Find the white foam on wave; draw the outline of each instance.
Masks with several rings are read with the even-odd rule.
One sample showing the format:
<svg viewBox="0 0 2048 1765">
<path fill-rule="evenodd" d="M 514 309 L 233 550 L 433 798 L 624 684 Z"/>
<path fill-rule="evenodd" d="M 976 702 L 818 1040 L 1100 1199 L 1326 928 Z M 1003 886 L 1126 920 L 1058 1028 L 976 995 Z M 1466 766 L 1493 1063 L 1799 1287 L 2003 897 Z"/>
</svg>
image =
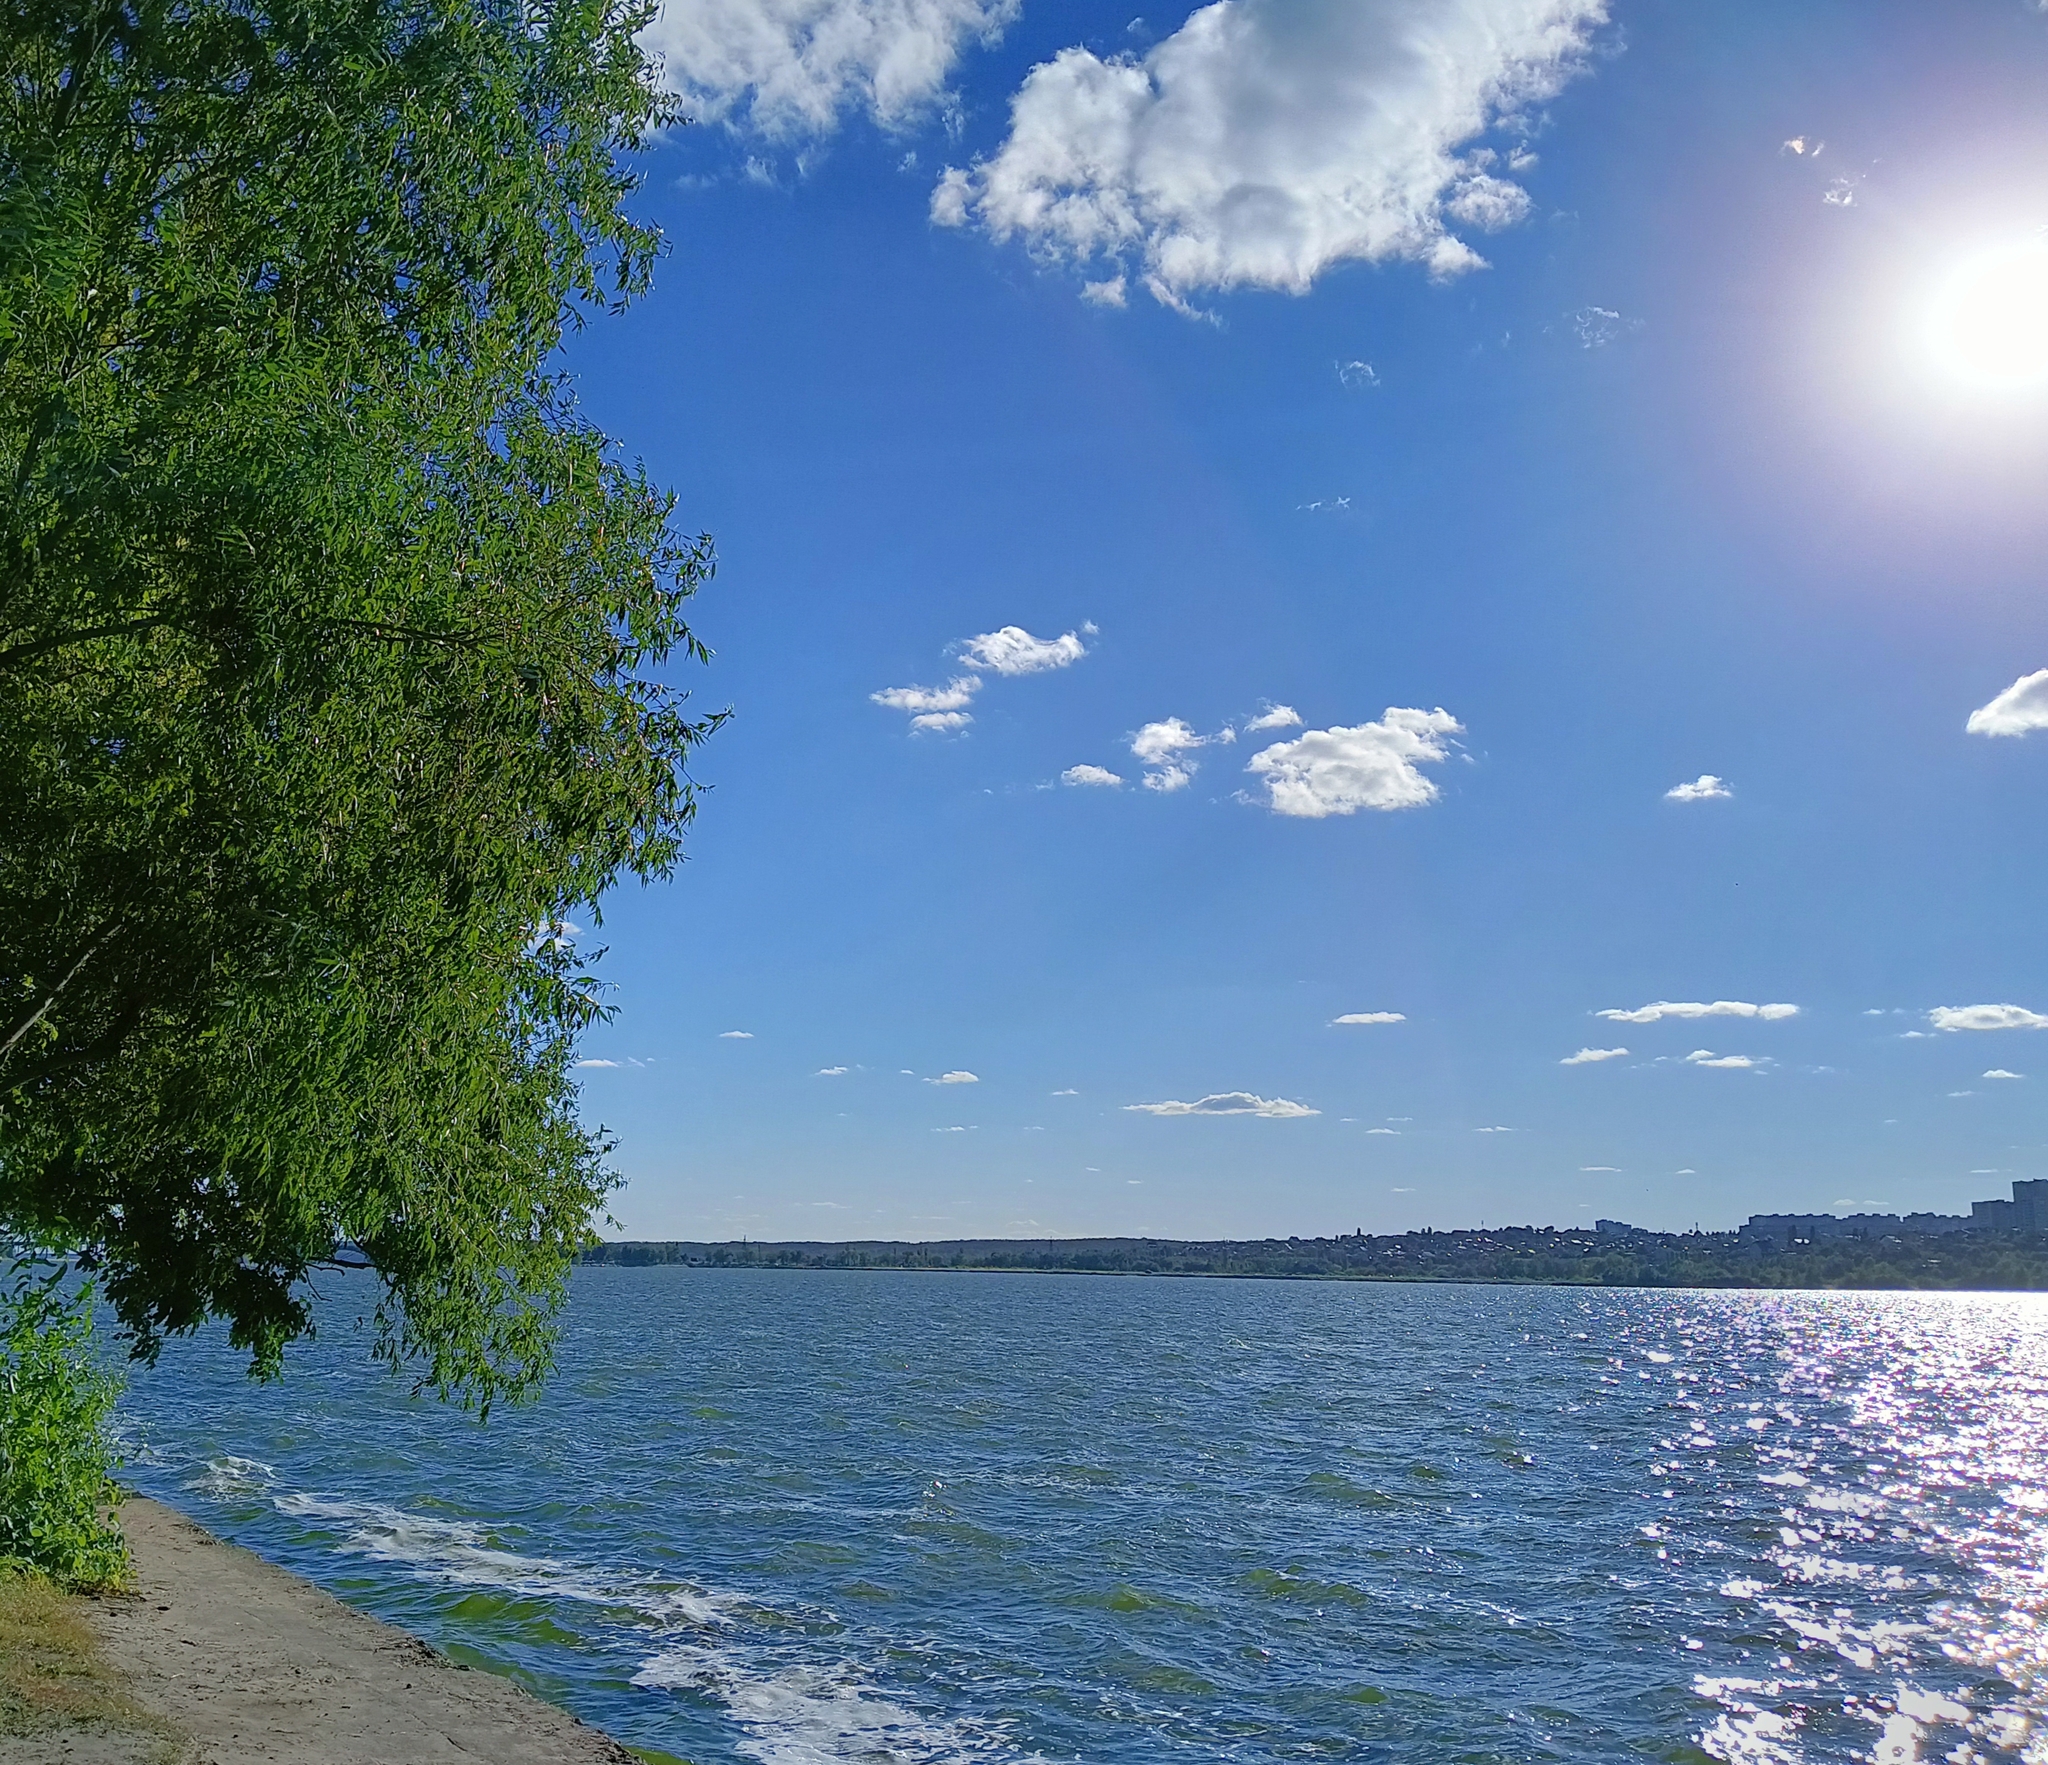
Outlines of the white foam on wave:
<svg viewBox="0 0 2048 1765">
<path fill-rule="evenodd" d="M 575 1564 L 498 1549 L 483 1529 L 469 1522 L 417 1514 L 386 1504 L 290 1493 L 273 1498 L 273 1507 L 289 1518 L 332 1525 L 343 1532 L 342 1548 L 373 1560 L 399 1565 L 431 1578 L 464 1586 L 627 1609 L 654 1624 L 726 1625 L 747 1611 L 763 1609 L 737 1594 L 657 1582 L 646 1578 L 605 1577 Z"/>
<path fill-rule="evenodd" d="M 264 1493 L 275 1480 L 275 1467 L 253 1459 L 231 1454 L 224 1454 L 208 1460 L 202 1470 L 187 1483 L 188 1488 L 216 1499 L 226 1500 Z"/>
<path fill-rule="evenodd" d="M 1001 1747 L 1000 1738 L 963 1720 L 928 1716 L 857 1683 L 843 1668 L 818 1665 L 775 1666 L 749 1661 L 741 1651 L 680 1645 L 647 1659 L 632 1681 L 643 1688 L 699 1692 L 717 1699 L 743 1731 L 734 1749 L 761 1765 L 846 1765 L 851 1760 L 892 1765 L 952 1765 L 958 1761 L 987 1758 Z"/>
<path fill-rule="evenodd" d="M 736 1750 L 761 1765 L 844 1765 L 848 1761 L 935 1765 L 988 1757 L 999 1746 L 995 1737 L 964 1722 L 927 1716 L 857 1683 L 840 1665 L 778 1663 L 747 1639 L 748 1620 L 792 1616 L 739 1594 L 659 1583 L 644 1577 L 605 1576 L 574 1564 L 499 1548 L 485 1528 L 462 1520 L 414 1513 L 390 1504 L 288 1493 L 272 1497 L 275 1510 L 290 1518 L 340 1532 L 343 1550 L 442 1582 L 626 1610 L 672 1634 L 668 1644 L 643 1662 L 632 1683 L 650 1689 L 700 1692 L 717 1699 L 742 1731 Z"/>
</svg>

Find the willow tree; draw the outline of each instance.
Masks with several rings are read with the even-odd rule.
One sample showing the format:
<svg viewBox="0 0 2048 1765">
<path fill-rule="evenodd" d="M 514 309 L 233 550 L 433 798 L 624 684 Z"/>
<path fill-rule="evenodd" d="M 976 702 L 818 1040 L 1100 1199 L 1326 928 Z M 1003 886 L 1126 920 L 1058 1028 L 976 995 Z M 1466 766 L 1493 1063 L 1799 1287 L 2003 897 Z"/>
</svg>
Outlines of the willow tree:
<svg viewBox="0 0 2048 1765">
<path fill-rule="evenodd" d="M 683 762 L 709 729 L 659 677 L 664 660 L 704 654 L 681 616 L 711 557 L 672 526 L 671 501 L 580 417 L 553 360 L 565 330 L 642 292 L 661 240 L 628 214 L 631 153 L 669 119 L 635 39 L 645 12 L 607 0 L 0 0 L 0 1223 L 94 1265 L 139 1355 L 215 1316 L 266 1374 L 310 1324 L 307 1277 L 336 1261 L 366 1260 L 382 1280 L 375 1351 L 434 1390 L 487 1404 L 544 1374 L 569 1263 L 610 1185 L 603 1140 L 578 1123 L 573 1041 L 604 1007 L 570 933 L 617 878 L 667 874 L 694 805 Z"/>
</svg>

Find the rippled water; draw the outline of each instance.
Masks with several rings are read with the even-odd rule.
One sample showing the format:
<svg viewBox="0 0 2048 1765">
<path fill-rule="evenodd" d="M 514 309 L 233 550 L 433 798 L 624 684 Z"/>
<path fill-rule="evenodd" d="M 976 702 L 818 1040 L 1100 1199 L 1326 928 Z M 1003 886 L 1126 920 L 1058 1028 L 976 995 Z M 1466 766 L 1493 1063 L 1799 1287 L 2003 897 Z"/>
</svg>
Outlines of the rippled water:
<svg viewBox="0 0 2048 1765">
<path fill-rule="evenodd" d="M 832 1761 L 1727 1760 L 2048 1760 L 2048 1301 L 2008 1296 L 1709 1294 L 1058 1277 L 591 1269 L 579 1272 L 558 1376 L 539 1406 L 476 1428 L 372 1372 L 349 1326 L 367 1293 L 337 1281 L 320 1341 L 279 1388 L 251 1388 L 219 1343 L 185 1344 L 133 1385 L 127 1408 L 137 1485 L 464 1659 L 505 1669 L 633 1745 L 697 1762 L 817 1765 Z"/>
</svg>

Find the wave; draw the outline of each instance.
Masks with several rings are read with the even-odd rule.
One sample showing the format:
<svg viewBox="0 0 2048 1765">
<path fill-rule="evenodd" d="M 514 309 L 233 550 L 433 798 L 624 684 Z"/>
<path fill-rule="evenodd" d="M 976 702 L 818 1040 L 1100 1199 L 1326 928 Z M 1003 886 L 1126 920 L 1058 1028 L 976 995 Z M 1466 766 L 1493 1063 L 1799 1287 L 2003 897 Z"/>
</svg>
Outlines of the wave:
<svg viewBox="0 0 2048 1765">
<path fill-rule="evenodd" d="M 735 1750 L 762 1765 L 843 1765 L 849 1761 L 889 1761 L 896 1765 L 944 1765 L 1001 1751 L 1001 1737 L 962 1718 L 939 1718 L 915 1711 L 855 1682 L 845 1668 L 810 1664 L 774 1667 L 747 1660 L 734 1652 L 682 1645 L 662 1651 L 645 1661 L 631 1682 L 641 1688 L 695 1692 L 716 1699 L 743 1731 Z"/>
<path fill-rule="evenodd" d="M 627 1613 L 641 1623 L 664 1631 L 688 1627 L 690 1636 L 671 1636 L 632 1676 L 642 1689 L 700 1693 L 718 1701 L 742 1732 L 736 1749 L 761 1765 L 840 1765 L 846 1761 L 898 1760 L 903 1765 L 941 1765 L 994 1751 L 997 1740 L 964 1722 L 927 1716 L 855 1682 L 841 1664 L 778 1664 L 746 1632 L 763 1620 L 785 1630 L 793 1614 L 733 1592 L 661 1583 L 649 1577 L 609 1576 L 563 1560 L 502 1549 L 483 1527 L 461 1520 L 417 1514 L 390 1504 L 287 1493 L 272 1498 L 280 1515 L 341 1533 L 340 1549 L 439 1581 L 541 1598 L 569 1600 Z"/>
<path fill-rule="evenodd" d="M 253 1459 L 225 1453 L 208 1460 L 200 1471 L 185 1486 L 214 1499 L 229 1500 L 264 1493 L 275 1480 L 275 1467 Z"/>
<path fill-rule="evenodd" d="M 626 1612 L 651 1625 L 723 1626 L 766 1608 L 742 1595 L 637 1577 L 612 1577 L 551 1557 L 526 1555 L 497 1547 L 483 1528 L 468 1522 L 417 1514 L 389 1504 L 290 1493 L 273 1498 L 275 1510 L 289 1518 L 331 1526 L 343 1533 L 340 1548 L 376 1561 L 393 1564 L 448 1583 L 535 1597 L 564 1599 Z"/>
</svg>

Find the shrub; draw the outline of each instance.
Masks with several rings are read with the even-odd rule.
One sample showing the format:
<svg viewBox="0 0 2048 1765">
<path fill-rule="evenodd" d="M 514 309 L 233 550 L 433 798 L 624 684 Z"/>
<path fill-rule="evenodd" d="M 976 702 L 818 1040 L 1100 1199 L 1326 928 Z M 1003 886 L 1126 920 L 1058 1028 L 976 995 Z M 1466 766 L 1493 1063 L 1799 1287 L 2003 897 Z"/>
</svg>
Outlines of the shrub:
<svg viewBox="0 0 2048 1765">
<path fill-rule="evenodd" d="M 68 1266 L 17 1260 L 10 1289 L 0 1300 L 0 1562 L 40 1572 L 62 1586 L 77 1589 L 105 1588 L 127 1579 L 126 1542 L 107 1512 L 119 1495 L 111 1473 L 116 1459 L 106 1423 L 122 1384 L 94 1353 L 90 1286 L 67 1286 Z"/>
</svg>

